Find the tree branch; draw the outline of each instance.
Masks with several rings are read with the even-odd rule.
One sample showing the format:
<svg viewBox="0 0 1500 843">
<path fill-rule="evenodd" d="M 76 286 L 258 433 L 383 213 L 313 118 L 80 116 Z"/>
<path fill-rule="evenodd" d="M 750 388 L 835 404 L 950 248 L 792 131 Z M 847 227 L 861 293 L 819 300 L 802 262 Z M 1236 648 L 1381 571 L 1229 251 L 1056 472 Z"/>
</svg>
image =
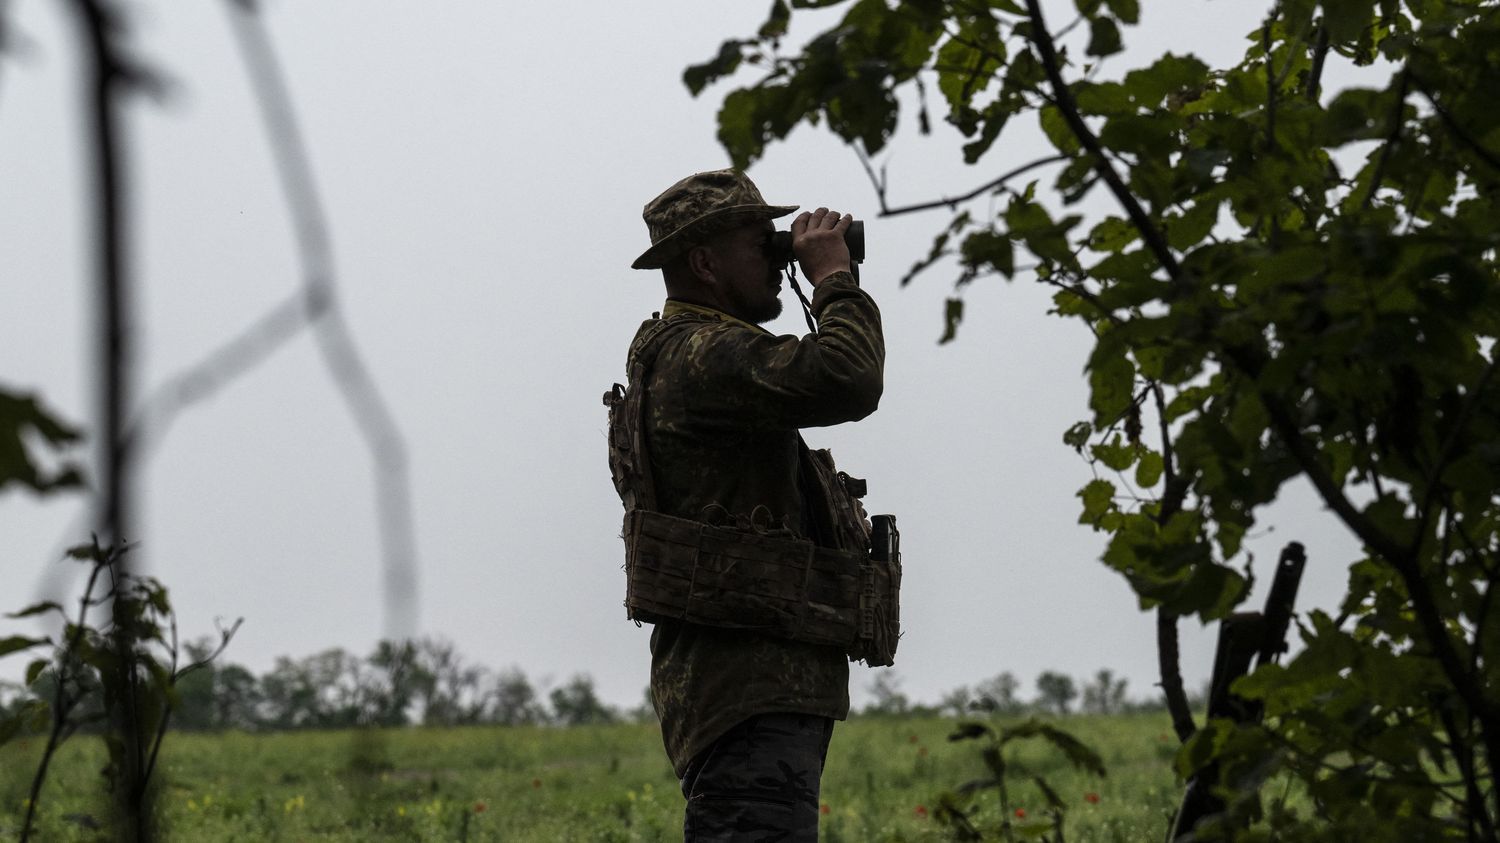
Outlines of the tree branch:
<svg viewBox="0 0 1500 843">
<path fill-rule="evenodd" d="M 1160 680 L 1167 706 L 1180 741 L 1186 741 L 1197 730 L 1181 679 L 1177 616 L 1163 608 L 1158 608 L 1157 635 Z M 1177 474 L 1163 390 L 1159 382 L 1153 381 L 1149 384 L 1157 411 L 1162 445 L 1164 490 L 1161 505 L 1157 515 L 1158 524 L 1165 525 L 1181 508 L 1187 492 L 1187 484 Z"/>
<path fill-rule="evenodd" d="M 1123 325 L 1124 321 L 1112 310 L 1102 303 L 1096 294 L 1089 290 L 1080 283 L 1070 283 L 1057 279 L 1055 274 L 1037 280 L 1070 293 L 1093 306 L 1099 313 L 1101 317 L 1116 325 Z"/>
<path fill-rule="evenodd" d="M 1417 82 L 1419 90 L 1432 106 L 1440 118 L 1458 140 L 1473 153 L 1495 170 L 1500 171 L 1500 156 L 1485 147 L 1462 127 L 1447 109 L 1442 106 L 1422 81 L 1418 78 Z"/>
<path fill-rule="evenodd" d="M 1490 752 L 1500 758 L 1500 735 L 1493 730 L 1500 728 L 1500 714 L 1465 667 L 1448 635 L 1444 619 L 1422 574 L 1417 558 L 1407 549 L 1379 529 L 1362 513 L 1355 508 L 1322 465 L 1315 448 L 1307 442 L 1287 408 L 1273 395 L 1261 389 L 1259 396 L 1268 413 L 1272 428 L 1287 446 L 1300 467 L 1328 506 L 1370 550 L 1391 565 L 1402 579 L 1432 654 L 1467 705 L 1482 719 Z"/>
<path fill-rule="evenodd" d="M 1326 26 L 1320 26 L 1314 50 L 1311 72 L 1305 80 L 1304 95 L 1310 102 L 1317 103 L 1320 97 L 1321 89 L 1321 77 L 1323 73 L 1327 54 L 1330 47 L 1329 35 Z"/>
<path fill-rule="evenodd" d="M 1027 172 L 1044 166 L 1069 160 L 1069 156 L 1059 154 L 1035 160 L 1020 166 L 969 192 L 959 196 L 893 208 L 886 207 L 884 185 L 874 175 L 867 163 L 866 170 L 875 186 L 881 208 L 879 216 L 888 217 L 945 207 L 952 209 L 957 205 L 975 198 L 984 193 L 1003 186 L 1008 181 Z"/>
<path fill-rule="evenodd" d="M 1157 644 L 1161 685 L 1176 734 L 1181 742 L 1186 742 L 1197 730 L 1186 696 L 1180 671 L 1180 660 L 1177 615 L 1162 607 L 1158 607 L 1156 624 L 1157 630 Z"/>
<path fill-rule="evenodd" d="M 1450 463 L 1458 446 L 1458 441 L 1473 411 L 1493 376 L 1500 361 L 1500 354 L 1495 354 L 1466 398 L 1425 480 L 1425 488 L 1419 510 L 1419 526 L 1411 552 L 1414 556 L 1419 552 L 1431 515 L 1431 510 L 1443 488 L 1441 481 L 1442 475 Z"/>
<path fill-rule="evenodd" d="M 376 467 L 377 522 L 381 531 L 385 573 L 385 627 L 390 638 L 401 640 L 415 635 L 416 566 L 409 485 L 408 459 L 404 439 L 369 373 L 337 305 L 333 259 L 325 219 L 290 100 L 271 43 L 254 8 L 243 0 L 227 0 L 234 32 L 259 103 L 295 229 L 303 271 L 303 293 L 308 314 L 318 314 L 312 325 L 326 366 L 366 442 Z"/>
<path fill-rule="evenodd" d="M 126 230 L 123 216 L 126 193 L 121 118 L 122 96 L 132 81 L 120 52 L 118 9 L 102 0 L 73 0 L 74 12 L 80 25 L 85 61 L 86 108 L 94 182 L 99 326 L 97 330 L 99 359 L 101 476 L 96 519 L 108 547 L 122 546 L 135 529 L 132 492 L 133 460 L 126 429 L 134 361 Z M 134 705 L 138 693 L 134 653 L 135 640 L 127 626 L 118 624 L 111 638 L 126 702 L 110 711 L 110 728 L 124 749 L 113 793 L 123 828 L 119 830 L 124 840 L 149 841 L 154 813 L 143 773 L 142 736 Z M 115 594 L 114 607 L 116 616 L 128 616 L 127 595 Z"/>
<path fill-rule="evenodd" d="M 305 291 L 299 291 L 268 311 L 240 334 L 226 342 L 198 362 L 169 377 L 151 393 L 133 421 L 127 435 L 140 455 L 149 454 L 158 445 L 177 416 L 194 404 L 211 398 L 223 388 L 255 367 L 292 339 L 322 312 L 309 310 L 310 298 Z"/>
<path fill-rule="evenodd" d="M 1398 92 L 1392 115 L 1390 131 L 1385 142 L 1382 146 L 1380 156 L 1377 160 L 1368 191 L 1362 202 L 1362 208 L 1366 210 L 1370 207 L 1383 180 L 1384 172 L 1395 146 L 1399 141 L 1404 126 L 1402 116 L 1411 76 L 1410 70 L 1404 68 L 1399 75 Z"/>
<path fill-rule="evenodd" d="M 1060 62 L 1037 0 L 1027 0 L 1026 5 L 1032 24 L 1032 39 L 1040 54 L 1041 64 L 1053 90 L 1056 104 L 1070 129 L 1083 147 L 1094 159 L 1096 169 L 1140 233 L 1143 240 L 1173 281 L 1181 280 L 1182 271 L 1163 234 L 1146 213 L 1109 161 L 1096 137 L 1084 122 L 1061 75 Z"/>
</svg>

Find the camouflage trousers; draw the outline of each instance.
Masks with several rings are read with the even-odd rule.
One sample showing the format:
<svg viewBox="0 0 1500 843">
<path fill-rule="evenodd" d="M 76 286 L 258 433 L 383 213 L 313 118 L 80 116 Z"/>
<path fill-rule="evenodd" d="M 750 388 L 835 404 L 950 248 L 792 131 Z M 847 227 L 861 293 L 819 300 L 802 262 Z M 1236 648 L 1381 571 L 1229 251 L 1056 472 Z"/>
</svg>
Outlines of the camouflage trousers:
<svg viewBox="0 0 1500 843">
<path fill-rule="evenodd" d="M 681 783 L 686 802 L 683 839 L 688 843 L 817 843 L 820 781 L 834 722 L 831 718 L 789 713 L 772 713 L 750 717 L 729 730 L 689 763 Z"/>
</svg>

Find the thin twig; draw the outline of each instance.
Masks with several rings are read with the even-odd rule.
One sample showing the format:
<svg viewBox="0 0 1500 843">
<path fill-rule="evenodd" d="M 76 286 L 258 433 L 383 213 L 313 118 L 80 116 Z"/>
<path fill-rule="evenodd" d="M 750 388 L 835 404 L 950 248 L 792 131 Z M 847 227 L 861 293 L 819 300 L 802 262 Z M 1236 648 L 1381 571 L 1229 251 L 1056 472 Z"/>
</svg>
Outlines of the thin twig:
<svg viewBox="0 0 1500 843">
<path fill-rule="evenodd" d="M 885 203 L 884 190 L 877 186 L 877 194 L 880 201 L 881 210 L 879 216 L 887 217 L 944 207 L 952 209 L 957 205 L 975 198 L 987 192 L 1003 186 L 1011 179 L 1037 168 L 1051 164 L 1069 160 L 1069 156 L 1059 154 L 1035 160 L 1020 166 L 969 192 L 955 197 L 946 197 L 942 199 L 894 208 L 888 208 Z"/>
<path fill-rule="evenodd" d="M 71 710 L 77 701 L 68 697 L 66 690 L 73 658 L 82 643 L 89 609 L 92 605 L 92 594 L 102 569 L 113 561 L 114 549 L 105 557 L 96 537 L 93 544 L 94 561 L 92 570 L 79 603 L 78 618 L 66 640 L 56 669 L 51 731 L 32 781 L 20 838 L 21 843 L 29 840 L 41 792 L 51 760 L 58 748 L 73 732 L 69 727 Z"/>
<path fill-rule="evenodd" d="M 1272 50 L 1271 25 L 1277 13 L 1274 9 L 1272 15 L 1263 23 L 1261 31 L 1264 54 L 1267 91 L 1265 150 L 1267 154 L 1274 156 L 1278 150 L 1275 134 L 1276 127 L 1277 93 L 1280 83 L 1275 74 Z M 1278 212 L 1271 210 L 1269 229 L 1266 233 L 1266 240 L 1271 250 L 1275 251 L 1278 247 L 1280 222 Z M 1288 71 L 1293 63 L 1289 58 L 1287 64 Z"/>
<path fill-rule="evenodd" d="M 1057 279 L 1055 273 L 1046 277 L 1037 277 L 1038 281 L 1058 288 L 1074 295 L 1093 306 L 1099 313 L 1101 317 L 1116 325 L 1122 325 L 1126 323 L 1114 311 L 1102 303 L 1096 294 L 1089 290 L 1080 283 L 1070 283 Z"/>
</svg>

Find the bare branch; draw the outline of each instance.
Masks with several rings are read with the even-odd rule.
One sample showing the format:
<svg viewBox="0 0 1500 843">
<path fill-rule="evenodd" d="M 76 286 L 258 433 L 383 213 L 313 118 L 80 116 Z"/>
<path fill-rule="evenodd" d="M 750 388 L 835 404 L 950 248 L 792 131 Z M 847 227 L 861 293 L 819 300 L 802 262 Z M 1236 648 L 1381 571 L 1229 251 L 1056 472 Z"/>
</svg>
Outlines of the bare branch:
<svg viewBox="0 0 1500 843">
<path fill-rule="evenodd" d="M 1157 636 L 1160 682 L 1173 723 L 1174 730 L 1180 741 L 1185 742 L 1196 732 L 1196 727 L 1185 693 L 1179 665 L 1180 661 L 1178 638 L 1177 615 L 1160 606 L 1157 612 Z"/>
<path fill-rule="evenodd" d="M 155 389 L 131 424 L 128 436 L 142 455 L 149 454 L 162 439 L 177 415 L 194 404 L 211 398 L 223 388 L 255 367 L 293 338 L 318 315 L 308 308 L 309 297 L 300 291 L 271 309 L 237 336 L 222 345 L 197 363 L 173 375 Z"/>
<path fill-rule="evenodd" d="M 312 326 L 326 366 L 367 443 L 376 467 L 377 520 L 381 531 L 385 574 L 385 627 L 389 637 L 400 640 L 415 635 L 416 565 L 409 487 L 408 458 L 404 439 L 363 360 L 337 304 L 334 267 L 325 219 L 287 90 L 269 38 L 253 4 L 228 0 L 229 15 L 246 68 L 257 96 L 299 245 L 305 302 L 309 314 L 317 315 Z"/>
<path fill-rule="evenodd" d="M 881 206 L 880 217 L 887 217 L 945 207 L 952 209 L 958 205 L 1002 186 L 1010 180 L 1040 167 L 1069 160 L 1069 156 L 1060 154 L 1035 160 L 1020 166 L 969 192 L 959 196 L 893 208 L 886 207 L 885 198 L 885 184 L 876 181 L 877 193 Z M 872 181 L 876 180 L 871 173 Z"/>
</svg>

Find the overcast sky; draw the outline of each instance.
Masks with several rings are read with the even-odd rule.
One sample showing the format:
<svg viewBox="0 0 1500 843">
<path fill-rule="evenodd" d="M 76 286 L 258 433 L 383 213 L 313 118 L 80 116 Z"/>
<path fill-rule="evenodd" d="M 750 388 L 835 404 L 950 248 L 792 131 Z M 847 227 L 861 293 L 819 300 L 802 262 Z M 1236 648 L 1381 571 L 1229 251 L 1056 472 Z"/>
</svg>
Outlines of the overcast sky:
<svg viewBox="0 0 1500 843">
<path fill-rule="evenodd" d="M 295 103 L 328 217 L 346 317 L 410 450 L 418 564 L 417 632 L 450 638 L 469 659 L 495 668 L 518 667 L 544 686 L 586 671 L 611 703 L 637 705 L 648 676 L 648 632 L 624 620 L 620 506 L 608 478 L 601 393 L 623 376 L 626 343 L 663 297 L 659 274 L 628 269 L 648 243 L 641 205 L 681 176 L 729 163 L 713 136 L 721 85 L 694 101 L 679 81 L 683 67 L 710 57 L 723 39 L 753 33 L 767 2 L 557 2 L 263 2 Z M 941 212 L 882 220 L 858 159 L 824 131 L 803 127 L 750 170 L 768 202 L 832 207 L 868 220 L 863 283 L 882 306 L 889 352 L 882 407 L 862 423 L 806 433 L 814 447 L 832 447 L 841 468 L 869 480 L 868 509 L 898 515 L 906 564 L 897 673 L 906 694 L 924 701 L 1008 669 L 1031 689 L 1040 670 L 1124 673 L 1136 698 L 1156 681 L 1153 615 L 1141 612 L 1125 581 L 1098 562 L 1102 538 L 1075 522 L 1089 467 L 1060 440 L 1064 429 L 1088 415 L 1082 368 L 1091 340 L 1082 325 L 1047 316 L 1048 292 L 1027 277 L 972 285 L 959 341 L 939 347 L 942 306 L 955 272 L 940 266 L 903 290 L 896 283 L 948 218 Z M 303 656 L 337 645 L 365 655 L 386 632 L 371 459 L 308 334 L 173 424 L 141 473 L 142 567 L 168 584 L 186 637 L 212 633 L 215 619 L 246 619 L 226 658 L 262 672 L 280 655 Z M 129 2 L 133 52 L 171 82 L 164 99 L 136 99 L 127 127 L 143 391 L 201 357 L 297 288 L 297 251 L 271 157 L 222 2 Z M 64 418 L 91 425 L 89 285 L 75 28 L 56 0 L 20 0 L 9 7 L 16 38 L 0 60 L 0 385 L 38 393 Z M 0 498 L 0 610 L 81 585 L 55 572 L 60 549 L 86 537 L 81 496 L 36 498 L 12 492 Z M 1265 9 L 1258 3 L 1149 0 L 1113 70 L 1169 49 L 1221 64 L 1239 55 Z M 957 194 L 1046 151 L 1032 127 L 1018 127 L 979 169 L 960 164 L 956 132 L 939 122 L 931 139 L 903 131 L 887 152 L 893 205 Z M 1336 605 L 1357 549 L 1303 486 L 1270 511 L 1250 540 L 1263 590 L 1280 546 L 1298 538 L 1311 556 L 1299 607 Z M 1210 667 L 1214 631 L 1183 624 L 1184 671 L 1189 687 L 1201 687 Z M 791 294 L 776 331 L 806 330 Z M 859 704 L 874 673 L 856 665 L 850 683 Z M 1073 4 L 1045 4 L 1060 26 Z M 12 658 L 0 674 L 13 679 L 23 665 Z M 30 630 L 11 620 L 0 634 Z"/>
</svg>

